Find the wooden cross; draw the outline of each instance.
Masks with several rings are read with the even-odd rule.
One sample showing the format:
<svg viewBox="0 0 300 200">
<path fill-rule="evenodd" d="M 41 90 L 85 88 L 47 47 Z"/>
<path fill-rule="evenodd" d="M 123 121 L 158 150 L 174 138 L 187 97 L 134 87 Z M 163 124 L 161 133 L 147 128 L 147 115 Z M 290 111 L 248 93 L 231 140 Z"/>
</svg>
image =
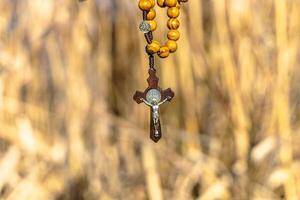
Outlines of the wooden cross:
<svg viewBox="0 0 300 200">
<path fill-rule="evenodd" d="M 160 121 L 159 116 L 159 106 L 167 101 L 171 101 L 174 96 L 174 92 L 169 88 L 165 90 L 162 90 L 158 85 L 159 78 L 156 75 L 156 71 L 154 68 L 150 68 L 148 72 L 149 76 L 147 80 L 148 84 L 148 86 L 145 90 L 144 92 L 136 91 L 136 92 L 133 97 L 134 100 L 139 104 L 144 102 L 144 103 L 150 107 L 150 137 L 154 142 L 158 142 L 162 136 Z"/>
</svg>

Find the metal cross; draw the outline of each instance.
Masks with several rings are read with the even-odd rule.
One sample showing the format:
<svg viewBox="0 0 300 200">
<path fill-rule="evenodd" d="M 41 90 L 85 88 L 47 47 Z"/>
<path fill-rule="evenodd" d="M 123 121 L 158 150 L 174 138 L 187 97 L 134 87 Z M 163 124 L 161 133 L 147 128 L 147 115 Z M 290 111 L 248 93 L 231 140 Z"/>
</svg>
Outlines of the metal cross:
<svg viewBox="0 0 300 200">
<path fill-rule="evenodd" d="M 158 81 L 159 81 L 158 77 L 156 75 L 156 71 L 154 68 L 150 68 L 148 72 L 149 76 L 147 80 L 148 84 L 148 88 L 146 88 L 144 92 L 136 91 L 136 92 L 133 97 L 133 98 L 138 104 L 143 103 L 144 103 L 150 107 L 150 137 L 154 142 L 158 142 L 162 136 L 160 121 L 159 114 L 159 106 L 166 102 L 167 101 L 171 101 L 174 96 L 174 92 L 169 88 L 165 90 L 161 90 L 161 89 L 158 85 Z"/>
</svg>

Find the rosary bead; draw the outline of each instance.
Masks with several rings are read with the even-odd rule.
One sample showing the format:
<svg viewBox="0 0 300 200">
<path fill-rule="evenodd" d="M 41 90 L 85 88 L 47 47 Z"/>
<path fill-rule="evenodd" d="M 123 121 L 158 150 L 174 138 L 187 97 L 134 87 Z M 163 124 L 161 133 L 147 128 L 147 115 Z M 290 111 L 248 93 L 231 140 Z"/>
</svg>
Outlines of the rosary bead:
<svg viewBox="0 0 300 200">
<path fill-rule="evenodd" d="M 149 0 L 151 3 L 152 9 L 155 5 L 155 0 Z"/>
<path fill-rule="evenodd" d="M 167 13 L 170 18 L 175 18 L 179 16 L 180 12 L 178 8 L 176 7 L 170 7 L 172 8 L 168 8 Z"/>
<path fill-rule="evenodd" d="M 167 35 L 168 39 L 175 41 L 176 41 L 180 38 L 180 34 L 178 30 L 170 30 Z"/>
<path fill-rule="evenodd" d="M 139 8 L 144 11 L 149 11 L 152 7 L 150 0 L 140 0 L 139 3 Z"/>
<path fill-rule="evenodd" d="M 157 53 L 160 49 L 160 45 L 158 41 L 153 40 L 152 43 L 148 44 L 146 47 L 146 49 L 147 53 L 152 54 L 153 54 Z"/>
<path fill-rule="evenodd" d="M 165 0 L 165 5 L 169 7 L 175 7 L 176 6 L 178 1 L 176 0 Z"/>
<path fill-rule="evenodd" d="M 156 17 L 156 13 L 154 9 L 153 8 L 148 12 L 147 16 L 147 20 L 152 20 Z"/>
<path fill-rule="evenodd" d="M 159 51 L 158 54 L 159 57 L 164 58 L 168 57 L 169 55 L 169 48 L 166 46 L 162 46 Z"/>
<path fill-rule="evenodd" d="M 166 46 L 170 49 L 168 50 L 172 53 L 176 51 L 177 49 L 177 43 L 176 42 L 172 40 L 168 40 L 166 44 Z"/>
<path fill-rule="evenodd" d="M 157 0 L 157 4 L 161 7 L 165 7 L 165 0 Z"/>
<path fill-rule="evenodd" d="M 151 31 L 155 31 L 157 27 L 157 23 L 153 20 L 149 20 L 148 22 L 151 28 Z"/>
<path fill-rule="evenodd" d="M 175 30 L 179 28 L 180 24 L 179 20 L 175 18 L 170 18 L 167 23 L 168 28 L 172 30 Z"/>
</svg>

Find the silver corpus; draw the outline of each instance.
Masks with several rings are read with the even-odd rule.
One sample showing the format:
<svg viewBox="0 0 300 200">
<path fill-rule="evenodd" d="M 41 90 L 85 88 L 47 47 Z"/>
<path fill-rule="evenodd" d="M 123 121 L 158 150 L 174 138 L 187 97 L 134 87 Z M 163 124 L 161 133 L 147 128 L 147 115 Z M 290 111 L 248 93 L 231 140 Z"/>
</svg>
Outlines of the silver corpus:
<svg viewBox="0 0 300 200">
<path fill-rule="evenodd" d="M 155 131 L 154 135 L 155 137 L 159 137 L 159 117 L 160 119 L 159 112 L 159 106 L 166 102 L 166 101 L 170 99 L 170 97 L 165 98 L 163 101 L 158 100 L 160 101 L 159 102 L 155 101 L 154 101 L 151 103 L 146 100 L 142 98 L 141 99 L 145 104 L 152 108 L 152 115 L 154 126 Z M 147 95 L 149 93 L 148 91 Z M 161 99 L 160 97 L 159 99 Z"/>
<path fill-rule="evenodd" d="M 152 115 L 154 126 L 155 131 L 154 135 L 155 137 L 159 137 L 159 117 L 160 119 L 159 112 L 159 106 L 166 102 L 166 101 L 170 99 L 169 97 L 164 99 L 165 100 L 161 101 L 161 94 L 159 90 L 155 89 L 152 89 L 148 91 L 146 95 L 146 100 L 142 98 L 141 99 L 145 104 L 152 108 Z"/>
<path fill-rule="evenodd" d="M 141 22 L 139 26 L 139 30 L 144 33 L 147 33 L 151 31 L 151 27 L 149 23 L 148 22 L 144 20 L 144 21 Z"/>
<path fill-rule="evenodd" d="M 153 107 L 152 105 L 153 111 L 152 113 L 154 126 L 155 131 L 154 135 L 155 137 L 159 137 L 159 131 L 158 133 L 159 127 L 159 105 L 154 105 Z"/>
</svg>

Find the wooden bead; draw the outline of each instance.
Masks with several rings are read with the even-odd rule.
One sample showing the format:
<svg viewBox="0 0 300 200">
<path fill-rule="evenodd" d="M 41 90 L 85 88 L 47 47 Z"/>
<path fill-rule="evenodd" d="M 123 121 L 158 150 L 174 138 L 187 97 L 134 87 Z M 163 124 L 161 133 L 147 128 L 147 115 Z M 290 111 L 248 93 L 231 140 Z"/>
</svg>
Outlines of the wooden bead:
<svg viewBox="0 0 300 200">
<path fill-rule="evenodd" d="M 165 7 L 165 0 L 157 0 L 157 4 L 161 7 Z"/>
<path fill-rule="evenodd" d="M 138 6 L 139 4 L 139 8 L 144 11 L 149 11 L 152 7 L 150 0 L 140 0 Z"/>
<path fill-rule="evenodd" d="M 176 6 L 178 1 L 176 0 L 165 0 L 165 5 L 169 7 L 175 7 Z"/>
<path fill-rule="evenodd" d="M 168 39 L 175 41 L 176 41 L 180 38 L 180 34 L 178 30 L 170 30 L 167 35 Z"/>
<path fill-rule="evenodd" d="M 177 18 L 179 16 L 180 12 L 180 10 L 176 7 L 170 7 L 172 8 L 168 8 L 167 13 L 170 18 Z"/>
<path fill-rule="evenodd" d="M 153 40 L 152 43 L 148 44 L 146 47 L 146 49 L 147 53 L 152 54 L 153 54 L 157 53 L 160 49 L 160 45 L 158 41 Z"/>
<path fill-rule="evenodd" d="M 147 20 L 153 20 L 156 16 L 156 12 L 153 8 L 148 12 L 147 16 Z"/>
<path fill-rule="evenodd" d="M 149 20 L 148 22 L 151 28 L 151 31 L 155 31 L 157 27 L 157 23 L 153 20 Z"/>
<path fill-rule="evenodd" d="M 179 28 L 180 24 L 179 20 L 175 18 L 170 18 L 167 23 L 168 28 L 172 30 L 175 30 Z"/>
<path fill-rule="evenodd" d="M 168 50 L 172 53 L 176 51 L 177 49 L 177 43 L 176 42 L 172 40 L 168 40 L 166 44 L 166 46 L 170 49 Z"/>
<path fill-rule="evenodd" d="M 158 52 L 158 56 L 162 58 L 165 58 L 169 56 L 169 48 L 166 46 L 162 46 Z"/>
<path fill-rule="evenodd" d="M 154 5 L 155 7 L 155 0 L 149 0 L 153 9 Z"/>
</svg>

